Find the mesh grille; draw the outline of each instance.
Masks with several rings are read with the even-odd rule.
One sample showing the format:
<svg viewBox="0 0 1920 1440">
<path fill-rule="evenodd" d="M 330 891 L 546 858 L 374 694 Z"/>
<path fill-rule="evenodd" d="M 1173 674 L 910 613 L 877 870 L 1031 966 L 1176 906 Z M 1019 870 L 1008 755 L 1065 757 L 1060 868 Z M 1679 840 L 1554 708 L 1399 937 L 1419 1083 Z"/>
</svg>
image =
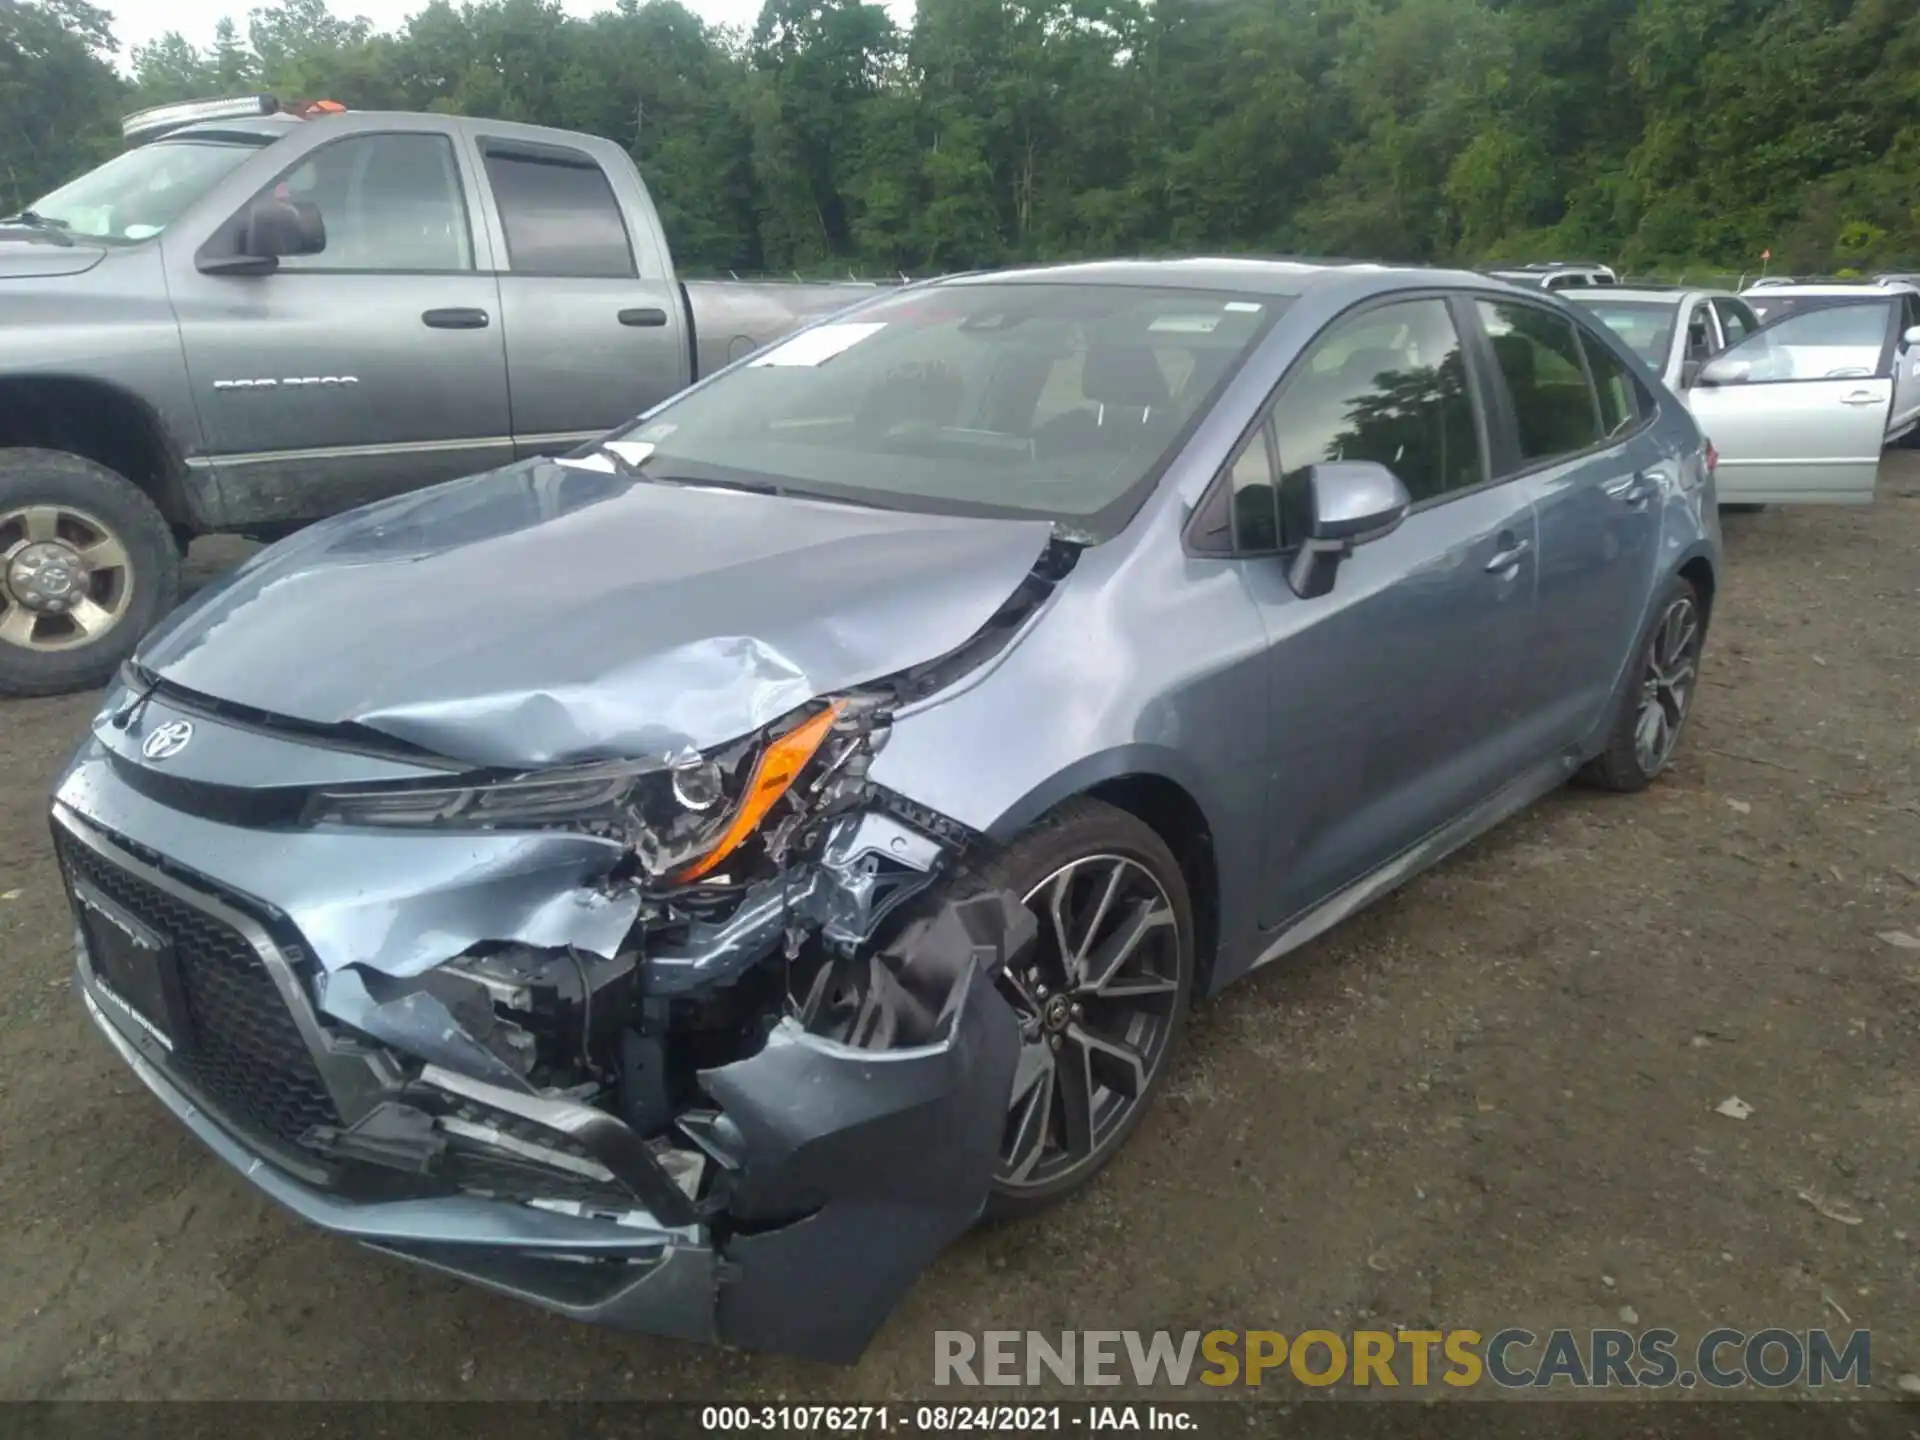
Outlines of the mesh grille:
<svg viewBox="0 0 1920 1440">
<path fill-rule="evenodd" d="M 341 1123 L 309 1050 L 266 967 L 245 937 L 221 920 L 126 871 L 56 828 L 57 850 L 64 870 L 84 879 L 139 920 L 172 940 L 193 1034 L 172 1063 L 203 1098 L 233 1124 L 295 1144 L 313 1126 Z"/>
</svg>

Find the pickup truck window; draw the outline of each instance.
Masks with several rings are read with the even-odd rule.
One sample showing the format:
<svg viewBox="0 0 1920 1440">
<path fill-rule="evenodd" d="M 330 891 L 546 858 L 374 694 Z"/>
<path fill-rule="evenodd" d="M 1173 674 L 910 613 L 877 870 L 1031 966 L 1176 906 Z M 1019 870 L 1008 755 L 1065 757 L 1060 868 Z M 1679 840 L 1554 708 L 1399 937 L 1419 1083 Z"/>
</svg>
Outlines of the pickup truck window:
<svg viewBox="0 0 1920 1440">
<path fill-rule="evenodd" d="M 27 209 L 75 235 L 112 244 L 133 244 L 159 234 L 197 199 L 273 137 L 237 137 L 212 140 L 198 138 L 161 141 L 125 152 L 34 202 Z"/>
<path fill-rule="evenodd" d="M 640 445 L 644 476 L 776 488 L 899 510 L 1053 518 L 1077 536 L 1105 538 L 1125 523 L 1155 483 L 1165 463 L 1289 300 L 1285 297 L 1115 285 L 982 282 L 910 292 L 859 307 L 791 338 L 659 408 L 619 438 Z"/>
<path fill-rule="evenodd" d="M 587 155 L 554 147 L 522 150 L 494 142 L 485 144 L 485 166 L 505 233 L 511 270 L 520 275 L 596 278 L 632 278 L 636 273 L 630 240 L 614 193 L 602 169 Z"/>
<path fill-rule="evenodd" d="M 470 230 L 453 148 L 446 136 L 418 133 L 388 133 L 347 137 L 315 150 L 261 193 L 316 205 L 326 228 L 326 246 L 318 255 L 283 257 L 280 268 L 287 271 L 349 272 L 444 272 L 473 270 Z"/>
</svg>

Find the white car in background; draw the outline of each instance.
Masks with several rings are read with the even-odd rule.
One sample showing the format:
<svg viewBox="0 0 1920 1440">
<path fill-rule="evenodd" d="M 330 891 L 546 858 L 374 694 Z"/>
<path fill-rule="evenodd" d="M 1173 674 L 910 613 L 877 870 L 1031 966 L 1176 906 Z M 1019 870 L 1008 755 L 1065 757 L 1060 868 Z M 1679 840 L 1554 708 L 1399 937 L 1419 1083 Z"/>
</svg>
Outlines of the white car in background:
<svg viewBox="0 0 1920 1440">
<path fill-rule="evenodd" d="M 1629 286 L 1562 296 L 1587 308 L 1631 345 L 1692 410 L 1716 448 L 1718 499 L 1727 506 L 1784 503 L 1869 503 L 1874 495 L 1882 449 L 1920 428 L 1920 287 L 1889 282 L 1864 284 L 1769 284 L 1736 294 Z"/>
</svg>

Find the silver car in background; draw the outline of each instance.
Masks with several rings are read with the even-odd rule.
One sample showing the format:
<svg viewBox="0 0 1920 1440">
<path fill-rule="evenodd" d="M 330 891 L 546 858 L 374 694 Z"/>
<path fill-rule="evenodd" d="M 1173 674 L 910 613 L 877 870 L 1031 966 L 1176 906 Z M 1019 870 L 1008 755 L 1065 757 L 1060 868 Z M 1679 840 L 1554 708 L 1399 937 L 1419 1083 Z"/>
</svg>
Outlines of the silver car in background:
<svg viewBox="0 0 1920 1440">
<path fill-rule="evenodd" d="M 1869 503 L 1874 497 L 1883 448 L 1913 431 L 1920 418 L 1920 292 L 1891 285 L 1768 285 L 1741 293 L 1644 287 L 1569 293 L 1562 297 L 1594 315 L 1630 345 L 1692 409 L 1717 451 L 1719 502 L 1729 506 L 1777 503 Z"/>
</svg>

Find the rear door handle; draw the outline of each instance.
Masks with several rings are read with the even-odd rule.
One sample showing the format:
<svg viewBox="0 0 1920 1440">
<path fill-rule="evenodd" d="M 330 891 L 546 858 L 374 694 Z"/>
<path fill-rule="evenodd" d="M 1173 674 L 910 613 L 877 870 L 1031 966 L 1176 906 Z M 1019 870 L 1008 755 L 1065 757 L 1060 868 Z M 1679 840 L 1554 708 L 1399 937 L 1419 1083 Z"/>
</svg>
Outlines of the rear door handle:
<svg viewBox="0 0 1920 1440">
<path fill-rule="evenodd" d="M 617 316 L 619 323 L 624 326 L 647 328 L 665 327 L 668 318 L 665 310 L 657 307 L 621 309 Z"/>
<path fill-rule="evenodd" d="M 490 322 L 489 313 L 482 309 L 467 307 L 430 309 L 422 314 L 422 320 L 428 327 L 444 329 L 475 329 L 486 328 Z"/>
<path fill-rule="evenodd" d="M 1630 477 L 1605 483 L 1602 488 L 1606 495 L 1636 509 L 1643 505 L 1650 499 L 1657 489 L 1657 484 L 1642 472 L 1637 472 Z"/>
<path fill-rule="evenodd" d="M 1851 406 L 1861 406 L 1878 404 L 1881 398 L 1871 391 L 1854 391 L 1843 397 L 1841 403 Z"/>
<path fill-rule="evenodd" d="M 1516 569 L 1521 559 L 1532 549 L 1532 540 L 1524 538 L 1509 542 L 1489 560 L 1484 567 L 1487 573 L 1498 574 L 1509 572 Z"/>
</svg>

